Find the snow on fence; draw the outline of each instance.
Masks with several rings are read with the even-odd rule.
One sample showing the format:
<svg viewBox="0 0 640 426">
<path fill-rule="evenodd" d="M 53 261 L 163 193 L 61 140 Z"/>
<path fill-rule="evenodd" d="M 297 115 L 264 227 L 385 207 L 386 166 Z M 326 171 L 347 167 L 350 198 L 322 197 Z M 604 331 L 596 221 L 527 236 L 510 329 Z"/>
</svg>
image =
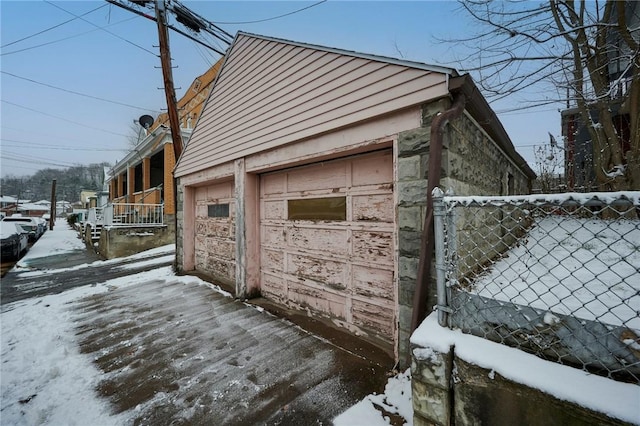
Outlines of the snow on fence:
<svg viewBox="0 0 640 426">
<path fill-rule="evenodd" d="M 434 215 L 438 301 L 438 316 L 440 324 L 533 353 L 540 357 L 615 379 L 640 384 L 640 192 L 592 193 L 497 197 L 465 197 L 445 196 L 437 187 L 434 191 Z"/>
</svg>

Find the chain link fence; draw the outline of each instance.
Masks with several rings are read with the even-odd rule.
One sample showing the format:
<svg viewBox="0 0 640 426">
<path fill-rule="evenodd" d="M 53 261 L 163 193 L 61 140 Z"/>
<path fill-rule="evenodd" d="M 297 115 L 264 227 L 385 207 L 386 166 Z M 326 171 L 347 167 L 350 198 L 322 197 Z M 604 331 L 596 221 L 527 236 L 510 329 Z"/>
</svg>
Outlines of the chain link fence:
<svg viewBox="0 0 640 426">
<path fill-rule="evenodd" d="M 542 358 L 575 367 L 613 379 L 640 384 L 640 192 L 597 193 L 496 197 L 466 197 L 444 196 L 438 188 L 434 191 L 434 213 L 437 281 L 438 285 L 438 315 L 440 324 L 532 353 Z"/>
</svg>

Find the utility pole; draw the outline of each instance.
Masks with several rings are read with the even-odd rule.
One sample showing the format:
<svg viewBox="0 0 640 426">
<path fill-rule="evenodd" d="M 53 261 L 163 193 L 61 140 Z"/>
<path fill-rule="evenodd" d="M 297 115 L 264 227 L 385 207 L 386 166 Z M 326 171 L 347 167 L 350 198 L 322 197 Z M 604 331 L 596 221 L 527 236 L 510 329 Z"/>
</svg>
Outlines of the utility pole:
<svg viewBox="0 0 640 426">
<path fill-rule="evenodd" d="M 49 224 L 49 230 L 53 230 L 54 227 L 55 217 L 57 213 L 56 208 L 56 202 L 57 204 L 56 195 L 56 180 L 55 178 L 52 182 L 51 199 L 50 213 Z"/>
<path fill-rule="evenodd" d="M 182 142 L 179 118 L 172 74 L 171 61 L 168 32 L 166 24 L 166 9 L 165 0 L 156 0 L 155 4 L 156 18 L 158 27 L 159 41 L 161 65 L 163 74 L 165 94 L 166 96 L 171 135 L 172 135 L 173 147 L 175 161 L 177 161 L 182 151 Z"/>
</svg>

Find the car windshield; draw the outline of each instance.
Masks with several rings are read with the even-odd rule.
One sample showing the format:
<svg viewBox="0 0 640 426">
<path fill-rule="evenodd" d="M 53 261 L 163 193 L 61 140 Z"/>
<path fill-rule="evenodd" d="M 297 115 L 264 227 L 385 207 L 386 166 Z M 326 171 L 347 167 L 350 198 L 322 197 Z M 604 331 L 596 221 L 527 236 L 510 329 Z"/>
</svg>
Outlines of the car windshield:
<svg viewBox="0 0 640 426">
<path fill-rule="evenodd" d="M 26 222 L 28 223 L 32 221 L 32 219 L 28 218 L 20 218 L 8 217 L 3 220 L 5 222 Z"/>
</svg>

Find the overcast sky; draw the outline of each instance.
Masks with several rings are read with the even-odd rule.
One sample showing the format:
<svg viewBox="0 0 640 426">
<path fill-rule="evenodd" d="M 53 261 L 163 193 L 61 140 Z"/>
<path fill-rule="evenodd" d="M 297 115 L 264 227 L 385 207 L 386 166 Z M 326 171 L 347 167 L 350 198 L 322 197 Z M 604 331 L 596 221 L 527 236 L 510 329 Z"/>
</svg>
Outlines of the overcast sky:
<svg viewBox="0 0 640 426">
<path fill-rule="evenodd" d="M 1 26 L 1 72 L 1 175 L 31 175 L 41 168 L 59 168 L 105 161 L 114 164 L 126 154 L 134 120 L 144 114 L 156 116 L 166 108 L 158 51 L 157 28 L 154 22 L 103 1 L 0 1 Z M 456 46 L 437 42 L 436 38 L 449 38 L 468 34 L 473 25 L 453 1 L 375 2 L 326 1 L 322 2 L 260 2 L 182 1 L 186 6 L 233 35 L 240 30 L 253 33 L 326 46 L 459 68 L 455 63 Z M 521 106 L 514 98 L 493 105 L 520 154 L 534 167 L 533 146 L 548 142 L 548 132 L 560 136 L 558 105 L 532 110 L 509 112 L 511 108 Z M 205 72 L 218 58 L 218 54 L 175 32 L 170 32 L 170 39 L 177 99 L 181 97 L 195 77 Z"/>
</svg>

